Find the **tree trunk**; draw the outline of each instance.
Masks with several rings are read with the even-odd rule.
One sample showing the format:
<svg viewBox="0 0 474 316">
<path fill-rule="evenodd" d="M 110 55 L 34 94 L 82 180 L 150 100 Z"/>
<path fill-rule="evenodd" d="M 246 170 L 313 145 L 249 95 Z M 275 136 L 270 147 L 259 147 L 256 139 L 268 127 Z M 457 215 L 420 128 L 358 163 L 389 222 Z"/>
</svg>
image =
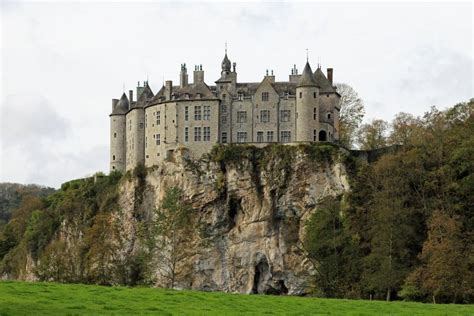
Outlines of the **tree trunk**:
<svg viewBox="0 0 474 316">
<path fill-rule="evenodd" d="M 391 299 L 391 290 L 389 287 L 387 291 L 386 301 L 390 301 Z"/>
<path fill-rule="evenodd" d="M 437 304 L 436 303 L 435 295 L 432 296 L 433 302 L 433 304 Z"/>
</svg>

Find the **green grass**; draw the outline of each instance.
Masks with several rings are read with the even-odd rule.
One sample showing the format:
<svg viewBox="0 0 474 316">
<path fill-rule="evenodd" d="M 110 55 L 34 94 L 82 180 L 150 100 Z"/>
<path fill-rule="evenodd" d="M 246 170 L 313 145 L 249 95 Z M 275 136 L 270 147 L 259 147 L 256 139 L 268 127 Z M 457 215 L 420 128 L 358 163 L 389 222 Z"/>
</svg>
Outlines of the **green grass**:
<svg viewBox="0 0 474 316">
<path fill-rule="evenodd" d="M 310 298 L 282 296 L 247 295 L 190 291 L 179 291 L 149 288 L 108 287 L 72 284 L 42 283 L 34 283 L 3 281 L 0 284 L 0 315 L 88 315 L 107 314 L 119 315 L 142 314 L 175 315 L 289 315 L 474 315 L 474 305 L 437 305 L 416 303 L 394 302 L 389 303 L 377 301 L 345 300 Z"/>
</svg>

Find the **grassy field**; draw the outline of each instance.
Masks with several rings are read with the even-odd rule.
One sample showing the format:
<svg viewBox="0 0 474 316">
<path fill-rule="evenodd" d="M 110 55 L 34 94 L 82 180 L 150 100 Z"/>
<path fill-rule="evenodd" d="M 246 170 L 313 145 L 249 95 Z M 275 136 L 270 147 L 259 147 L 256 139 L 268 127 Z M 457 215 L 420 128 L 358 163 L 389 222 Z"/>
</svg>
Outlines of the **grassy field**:
<svg viewBox="0 0 474 316">
<path fill-rule="evenodd" d="M 121 314 L 128 315 L 132 314 L 187 315 L 237 315 L 242 314 L 265 315 L 474 315 L 474 305 L 439 305 L 397 302 L 388 303 L 375 301 L 344 300 L 255 295 L 243 295 L 220 293 L 211 293 L 192 291 L 181 291 L 147 288 L 107 287 L 49 283 L 33 283 L 2 281 L 0 285 L 0 315 L 74 315 Z"/>
</svg>

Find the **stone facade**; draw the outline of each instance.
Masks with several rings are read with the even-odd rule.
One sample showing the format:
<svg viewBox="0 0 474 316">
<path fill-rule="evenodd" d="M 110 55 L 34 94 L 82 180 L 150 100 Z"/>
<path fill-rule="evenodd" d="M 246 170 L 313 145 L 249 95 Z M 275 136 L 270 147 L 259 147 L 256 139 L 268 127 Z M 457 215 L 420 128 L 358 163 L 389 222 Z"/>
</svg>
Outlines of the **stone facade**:
<svg viewBox="0 0 474 316">
<path fill-rule="evenodd" d="M 133 90 L 129 94 L 128 98 L 124 92 L 120 100 L 112 99 L 110 169 L 123 171 L 132 169 L 138 164 L 155 165 L 166 159 L 172 159 L 176 150 L 184 149 L 192 157 L 197 158 L 210 151 L 215 144 L 242 143 L 252 143 L 261 146 L 271 143 L 289 143 L 323 141 L 338 141 L 339 115 L 339 104 L 340 96 L 332 82 L 333 70 L 328 67 L 327 78 L 319 66 L 314 73 L 307 61 L 301 76 L 294 65 L 288 81 L 277 82 L 274 75 L 267 72 L 262 81 L 258 83 L 241 83 L 237 81 L 236 63 L 231 64 L 226 53 L 221 65 L 221 76 L 212 87 L 205 84 L 203 66 L 194 66 L 193 83 L 189 83 L 186 65 L 181 64 L 180 85 L 176 87 L 168 80 L 155 96 L 147 82 L 137 88 L 137 100 L 133 101 Z"/>
</svg>

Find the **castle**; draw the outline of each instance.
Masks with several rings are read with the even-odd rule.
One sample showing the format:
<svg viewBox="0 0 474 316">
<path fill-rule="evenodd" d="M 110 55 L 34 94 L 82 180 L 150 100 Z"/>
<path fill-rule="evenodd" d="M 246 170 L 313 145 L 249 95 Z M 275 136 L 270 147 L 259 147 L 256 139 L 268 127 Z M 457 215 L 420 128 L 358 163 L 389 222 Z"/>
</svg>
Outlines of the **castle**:
<svg viewBox="0 0 474 316">
<path fill-rule="evenodd" d="M 194 67 L 193 82 L 189 83 L 186 65 L 181 65 L 180 86 L 173 86 L 172 81 L 167 81 L 155 96 L 146 80 L 142 87 L 138 82 L 136 102 L 133 97 L 133 90 L 129 90 L 129 97 L 124 93 L 120 99 L 112 99 L 112 112 L 110 116 L 110 170 L 126 171 L 132 169 L 138 164 L 152 166 L 165 159 L 171 159 L 177 149 L 187 149 L 188 154 L 196 158 L 210 151 L 215 144 L 246 143 L 262 146 L 272 143 L 289 143 L 326 141 L 333 142 L 338 140 L 339 122 L 339 96 L 333 83 L 333 68 L 328 68 L 326 78 L 319 65 L 314 74 L 307 60 L 303 73 L 299 75 L 295 64 L 287 82 L 277 82 L 272 72 L 266 74 L 261 82 L 251 83 L 242 83 L 237 81 L 236 63 L 231 64 L 226 52 L 221 65 L 221 77 L 215 82 L 215 86 L 209 86 L 205 83 L 202 65 Z"/>
</svg>

